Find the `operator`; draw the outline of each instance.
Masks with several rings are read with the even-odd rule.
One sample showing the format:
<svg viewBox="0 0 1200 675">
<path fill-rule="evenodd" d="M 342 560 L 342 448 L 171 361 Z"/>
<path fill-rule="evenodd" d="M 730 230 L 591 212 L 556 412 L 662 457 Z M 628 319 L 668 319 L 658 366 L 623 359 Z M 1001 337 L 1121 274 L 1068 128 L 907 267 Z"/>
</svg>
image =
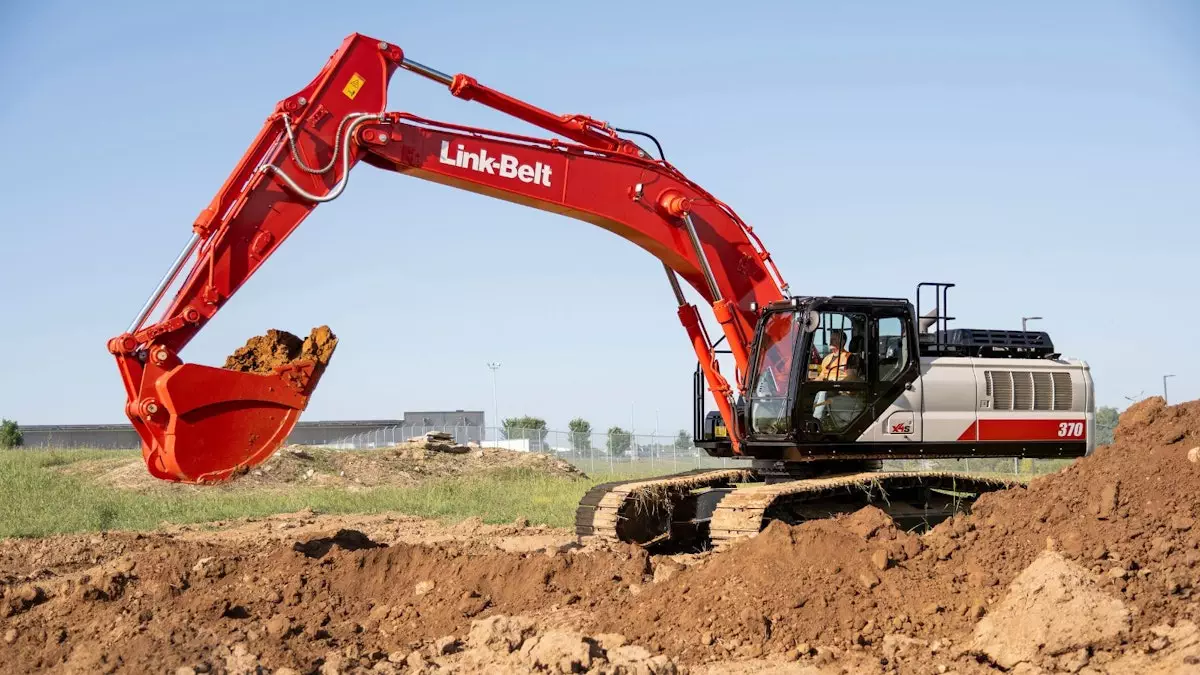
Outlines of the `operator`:
<svg viewBox="0 0 1200 675">
<path fill-rule="evenodd" d="M 823 390 L 818 392 L 814 400 L 814 415 L 828 431 L 839 432 L 855 420 L 862 411 L 864 402 L 861 392 L 838 391 Z M 846 333 L 838 328 L 830 332 L 829 340 L 830 350 L 822 360 L 817 375 L 817 381 L 859 381 L 859 359 L 851 352 L 846 349 Z"/>
<path fill-rule="evenodd" d="M 852 359 L 853 354 L 845 350 L 846 336 L 843 330 L 832 330 L 829 339 L 831 349 L 821 362 L 817 376 L 817 380 L 828 381 L 857 380 L 858 376 L 856 364 Z"/>
</svg>

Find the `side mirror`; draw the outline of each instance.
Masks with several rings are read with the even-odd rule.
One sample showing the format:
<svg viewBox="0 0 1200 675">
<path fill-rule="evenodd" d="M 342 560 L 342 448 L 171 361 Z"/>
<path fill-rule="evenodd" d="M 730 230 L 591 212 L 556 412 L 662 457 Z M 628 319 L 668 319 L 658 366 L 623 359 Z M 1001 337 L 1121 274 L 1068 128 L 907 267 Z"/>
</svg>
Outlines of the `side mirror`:
<svg viewBox="0 0 1200 675">
<path fill-rule="evenodd" d="M 820 315 L 815 311 L 809 310 L 811 311 L 806 312 L 804 319 L 804 331 L 810 333 L 815 331 L 819 327 L 820 321 Z"/>
</svg>

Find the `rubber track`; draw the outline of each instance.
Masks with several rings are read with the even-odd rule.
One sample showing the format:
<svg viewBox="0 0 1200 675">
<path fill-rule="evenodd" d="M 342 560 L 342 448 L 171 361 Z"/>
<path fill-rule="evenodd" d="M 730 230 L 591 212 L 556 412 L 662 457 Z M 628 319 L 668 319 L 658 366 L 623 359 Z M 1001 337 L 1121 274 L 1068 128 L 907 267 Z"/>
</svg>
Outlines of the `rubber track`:
<svg viewBox="0 0 1200 675">
<path fill-rule="evenodd" d="M 765 512 L 780 497 L 802 495 L 807 498 L 816 499 L 833 491 L 854 490 L 875 494 L 883 500 L 891 489 L 915 485 L 967 492 L 987 491 L 1011 487 L 1022 484 L 1018 480 L 972 474 L 941 472 L 864 472 L 859 473 L 739 487 L 719 502 L 710 522 L 709 536 L 714 545 L 744 536 L 752 536 L 763 528 Z"/>
<path fill-rule="evenodd" d="M 721 485 L 748 480 L 753 473 L 746 469 L 700 469 L 653 479 L 636 479 L 606 483 L 595 486 L 582 498 L 576 512 L 576 534 L 580 536 L 597 536 L 616 541 L 620 539 L 616 529 L 621 518 L 621 508 L 630 501 L 660 491 L 664 494 Z"/>
</svg>

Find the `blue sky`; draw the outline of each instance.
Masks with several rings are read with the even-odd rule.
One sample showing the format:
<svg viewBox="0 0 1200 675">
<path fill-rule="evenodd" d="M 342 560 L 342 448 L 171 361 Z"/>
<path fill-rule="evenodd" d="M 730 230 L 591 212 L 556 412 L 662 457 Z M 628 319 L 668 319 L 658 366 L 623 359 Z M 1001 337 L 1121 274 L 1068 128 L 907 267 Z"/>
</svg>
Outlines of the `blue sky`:
<svg viewBox="0 0 1200 675">
<path fill-rule="evenodd" d="M 1100 403 L 1124 406 L 1126 396 L 1157 393 L 1169 371 L 1173 401 L 1200 396 L 1196 304 L 1200 206 L 1200 9 L 1191 2 L 639 2 L 613 0 L 604 3 L 6 2 L 0 9 L 0 124 L 8 131 L 0 171 L 3 256 L 0 280 L 9 327 L 0 333 L 0 415 L 27 423 L 122 422 L 123 390 L 104 341 L 124 329 L 276 102 L 307 84 L 347 33 L 358 31 L 401 45 L 410 57 L 447 72 L 461 72 L 555 112 L 579 112 L 657 134 L 671 161 L 739 211 L 761 235 L 796 293 L 910 296 L 917 281 L 953 280 L 952 308 L 961 326 L 1019 328 L 1021 315 L 1038 315 L 1062 351 L 1092 364 Z M 639 248 L 589 225 L 361 166 L 344 197 L 319 209 L 184 352 L 187 360 L 216 365 L 247 338 L 274 326 L 300 333 L 327 322 L 343 340 L 305 419 L 397 417 L 406 409 L 492 409 L 489 360 L 499 360 L 499 413 L 542 415 L 555 429 L 581 414 L 599 428 L 634 423 L 639 432 L 690 427 L 692 354 L 658 263 Z M 392 79 L 390 109 L 517 132 L 531 129 L 401 71 Z"/>
</svg>

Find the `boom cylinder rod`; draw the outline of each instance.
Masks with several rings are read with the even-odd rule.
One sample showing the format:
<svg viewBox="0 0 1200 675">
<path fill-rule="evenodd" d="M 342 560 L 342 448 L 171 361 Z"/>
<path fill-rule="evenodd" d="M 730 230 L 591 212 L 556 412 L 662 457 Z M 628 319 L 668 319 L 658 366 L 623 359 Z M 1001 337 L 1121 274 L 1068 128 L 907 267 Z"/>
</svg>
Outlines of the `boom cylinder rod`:
<svg viewBox="0 0 1200 675">
<path fill-rule="evenodd" d="M 677 277 L 675 272 L 669 266 L 664 263 L 663 266 L 676 299 L 679 306 L 685 305 L 686 301 Z"/>
<path fill-rule="evenodd" d="M 690 213 L 686 212 L 682 214 L 682 219 L 684 223 L 701 268 L 703 274 L 712 297 L 714 303 L 722 298 L 714 276 L 701 245 L 695 226 Z"/>
<path fill-rule="evenodd" d="M 194 251 L 201 239 L 200 233 L 194 233 L 166 274 L 152 293 L 127 330 L 130 333 L 136 332 L 159 301 L 166 290 L 173 282 L 181 268 Z"/>
<path fill-rule="evenodd" d="M 409 71 L 449 87 L 451 94 L 461 99 L 476 102 L 586 145 L 610 151 L 616 151 L 624 147 L 632 153 L 637 150 L 636 146 L 620 139 L 610 132 L 606 124 L 579 115 L 557 115 L 532 105 L 479 83 L 475 79 L 463 74 L 452 76 L 402 56 L 399 66 Z"/>
<path fill-rule="evenodd" d="M 427 78 L 435 81 L 447 86 L 451 85 L 454 77 L 441 72 L 412 60 L 405 57 L 401 61 L 400 66 L 405 69 Z"/>
</svg>

